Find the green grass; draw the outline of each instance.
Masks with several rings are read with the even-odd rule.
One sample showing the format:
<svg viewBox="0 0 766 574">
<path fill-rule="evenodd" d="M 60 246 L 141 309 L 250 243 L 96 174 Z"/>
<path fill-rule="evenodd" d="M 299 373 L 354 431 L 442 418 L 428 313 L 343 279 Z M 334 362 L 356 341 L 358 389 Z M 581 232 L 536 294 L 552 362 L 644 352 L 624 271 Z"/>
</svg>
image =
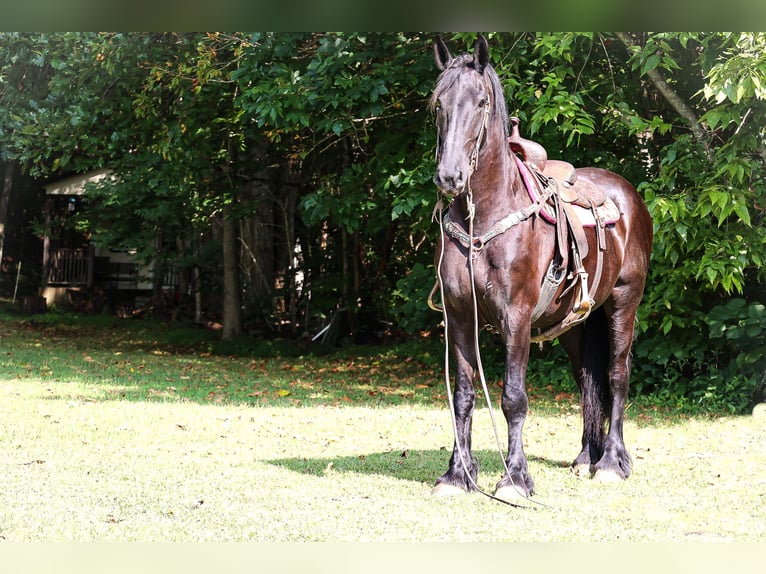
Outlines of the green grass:
<svg viewBox="0 0 766 574">
<path fill-rule="evenodd" d="M 531 413 L 525 428 L 525 446 L 539 501 L 552 507 L 508 508 L 475 494 L 448 500 L 430 498 L 431 483 L 445 470 L 452 438 L 440 370 L 439 347 L 429 343 L 316 352 L 290 342 L 219 344 L 215 334 L 192 327 L 51 314 L 32 318 L 0 314 L 0 471 L 0 541 L 683 541 L 716 540 L 762 541 L 766 535 L 766 429 L 762 418 L 719 416 L 693 417 L 631 406 L 626 427 L 626 441 L 634 459 L 634 475 L 623 484 L 607 485 L 574 477 L 567 468 L 579 445 L 580 423 L 575 397 L 559 384 L 533 380 Z M 474 445 L 482 464 L 479 484 L 490 490 L 502 472 L 487 411 L 481 407 L 475 416 Z"/>
</svg>

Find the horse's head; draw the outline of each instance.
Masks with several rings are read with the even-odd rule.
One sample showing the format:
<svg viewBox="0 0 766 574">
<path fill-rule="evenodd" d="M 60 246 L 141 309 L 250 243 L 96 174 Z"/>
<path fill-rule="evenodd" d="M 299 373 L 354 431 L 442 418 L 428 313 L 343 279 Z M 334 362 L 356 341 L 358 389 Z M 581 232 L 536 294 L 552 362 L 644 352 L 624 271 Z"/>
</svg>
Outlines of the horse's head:
<svg viewBox="0 0 766 574">
<path fill-rule="evenodd" d="M 470 175 L 476 167 L 479 151 L 486 139 L 490 114 L 500 105 L 502 114 L 506 115 L 504 101 L 496 74 L 489 64 L 489 51 L 486 39 L 480 34 L 474 46 L 473 54 L 452 57 L 440 36 L 433 42 L 436 65 L 442 71 L 431 99 L 431 106 L 436 114 L 437 136 L 437 168 L 434 181 L 444 195 L 455 196 L 465 191 Z"/>
</svg>

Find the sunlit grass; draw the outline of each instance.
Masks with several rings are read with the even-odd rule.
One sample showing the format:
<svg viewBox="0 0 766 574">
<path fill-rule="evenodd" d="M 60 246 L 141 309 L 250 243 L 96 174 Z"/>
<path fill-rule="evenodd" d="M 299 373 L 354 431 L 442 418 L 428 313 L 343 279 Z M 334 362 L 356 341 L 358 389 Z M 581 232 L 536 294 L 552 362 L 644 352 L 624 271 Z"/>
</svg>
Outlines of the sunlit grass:
<svg viewBox="0 0 766 574">
<path fill-rule="evenodd" d="M 161 395 L 200 401 L 227 403 L 302 405 L 360 401 L 373 404 L 404 401 L 428 402 L 439 398 L 438 375 L 427 351 L 419 356 L 390 356 L 390 349 L 368 348 L 341 350 L 302 347 L 286 342 L 279 346 L 239 346 L 240 354 L 226 354 L 227 346 L 196 326 L 163 331 L 162 326 L 149 322 L 109 321 L 85 319 L 78 325 L 72 325 L 65 315 L 59 322 L 34 318 L 20 321 L 7 318 L 2 322 L 0 365 L 5 376 L 18 378 L 37 377 L 125 388 L 125 399 L 149 399 Z"/>
<path fill-rule="evenodd" d="M 445 409 L 432 406 L 263 406 L 203 403 L 162 397 L 150 402 L 113 398 L 113 388 L 30 378 L 0 381 L 0 414 L 4 422 L 0 439 L 0 468 L 5 482 L 0 494 L 0 538 L 10 541 L 68 540 L 181 541 L 605 541 L 762 540 L 766 533 L 766 433 L 762 424 L 747 417 L 691 420 L 671 427 L 627 424 L 626 435 L 635 463 L 635 474 L 624 484 L 602 484 L 574 477 L 566 468 L 578 445 L 579 415 L 531 415 L 525 427 L 525 447 L 537 490 L 536 499 L 548 507 L 508 508 L 474 494 L 451 500 L 431 499 L 431 483 L 446 467 L 452 437 Z M 502 470 L 486 408 L 476 412 L 474 447 L 482 465 L 478 483 L 490 492 Z"/>
<path fill-rule="evenodd" d="M 288 342 L 238 342 L 222 347 L 213 334 L 191 327 L 105 318 L 78 318 L 52 315 L 41 317 L 0 316 L 0 474 L 0 540 L 241 541 L 604 541 L 762 540 L 766 534 L 766 424 L 752 417 L 691 417 L 631 405 L 624 434 L 634 460 L 634 474 L 626 483 L 606 485 L 574 477 L 567 468 L 579 448 L 580 412 L 573 389 L 557 379 L 563 374 L 546 368 L 530 374 L 531 411 L 525 426 L 525 449 L 539 500 L 548 507 L 507 508 L 475 494 L 452 500 L 431 499 L 432 482 L 445 470 L 453 440 L 440 367 L 438 342 L 418 341 L 394 347 L 315 349 Z M 475 415 L 474 447 L 481 463 L 480 485 L 491 492 L 503 469 L 487 411 L 481 404 Z M 505 443 L 502 416 L 497 413 L 501 441 Z M 493 396 L 500 395 L 496 378 L 491 378 Z"/>
</svg>

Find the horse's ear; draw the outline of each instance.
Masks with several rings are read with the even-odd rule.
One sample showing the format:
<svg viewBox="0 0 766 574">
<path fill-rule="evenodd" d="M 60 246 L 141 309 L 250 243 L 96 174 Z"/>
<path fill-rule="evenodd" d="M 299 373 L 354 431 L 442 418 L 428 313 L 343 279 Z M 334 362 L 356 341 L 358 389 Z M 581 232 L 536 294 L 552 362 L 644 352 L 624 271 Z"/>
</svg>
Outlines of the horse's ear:
<svg viewBox="0 0 766 574">
<path fill-rule="evenodd" d="M 474 46 L 474 66 L 477 72 L 482 73 L 489 64 L 489 47 L 486 38 L 481 34 L 479 34 Z"/>
<path fill-rule="evenodd" d="M 436 65 L 438 69 L 442 71 L 447 68 L 452 59 L 448 49 L 441 36 L 438 34 L 434 40 L 433 46 Z"/>
</svg>

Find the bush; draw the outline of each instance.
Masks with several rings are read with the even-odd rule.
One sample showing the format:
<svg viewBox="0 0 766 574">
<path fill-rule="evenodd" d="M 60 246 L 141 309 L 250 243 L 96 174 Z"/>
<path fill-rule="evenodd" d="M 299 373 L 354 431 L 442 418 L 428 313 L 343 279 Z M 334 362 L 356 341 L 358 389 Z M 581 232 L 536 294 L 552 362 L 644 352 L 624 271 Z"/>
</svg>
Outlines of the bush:
<svg viewBox="0 0 766 574">
<path fill-rule="evenodd" d="M 428 307 L 427 302 L 428 296 L 433 286 L 436 277 L 433 265 L 425 265 L 417 262 L 406 275 L 397 281 L 395 289 L 392 294 L 394 303 L 391 312 L 398 326 L 406 332 L 411 334 L 421 331 L 434 329 L 441 319 L 441 315 Z"/>
<path fill-rule="evenodd" d="M 766 346 L 766 308 L 762 303 L 737 297 L 713 307 L 705 314 L 690 318 L 686 326 L 675 325 L 671 333 L 644 333 L 636 346 L 633 389 L 636 394 L 645 395 L 654 401 L 682 408 L 691 412 L 711 412 L 724 410 L 733 413 L 745 413 L 763 399 L 764 374 L 766 366 L 763 350 Z"/>
</svg>

